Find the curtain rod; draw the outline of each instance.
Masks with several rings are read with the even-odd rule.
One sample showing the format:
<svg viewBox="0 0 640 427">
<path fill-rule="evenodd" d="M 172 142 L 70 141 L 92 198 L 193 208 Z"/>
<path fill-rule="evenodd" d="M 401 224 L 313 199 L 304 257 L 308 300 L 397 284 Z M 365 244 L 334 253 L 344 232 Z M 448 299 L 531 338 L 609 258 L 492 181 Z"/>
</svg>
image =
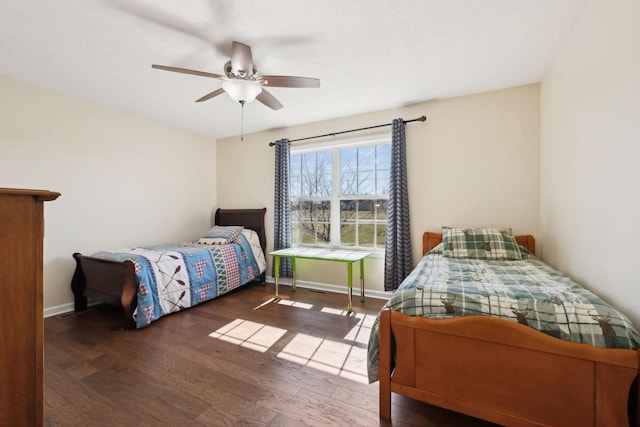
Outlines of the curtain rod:
<svg viewBox="0 0 640 427">
<path fill-rule="evenodd" d="M 292 142 L 301 141 L 329 136 L 333 136 L 341 134 L 359 131 L 388 126 L 391 126 L 392 123 L 383 124 L 366 127 L 336 132 L 308 137 L 291 140 L 289 141 Z M 427 120 L 426 116 L 422 116 L 416 119 L 408 120 L 403 120 L 404 124 L 417 121 L 424 122 Z M 269 146 L 273 146 L 277 143 L 273 142 L 269 142 Z"/>
</svg>

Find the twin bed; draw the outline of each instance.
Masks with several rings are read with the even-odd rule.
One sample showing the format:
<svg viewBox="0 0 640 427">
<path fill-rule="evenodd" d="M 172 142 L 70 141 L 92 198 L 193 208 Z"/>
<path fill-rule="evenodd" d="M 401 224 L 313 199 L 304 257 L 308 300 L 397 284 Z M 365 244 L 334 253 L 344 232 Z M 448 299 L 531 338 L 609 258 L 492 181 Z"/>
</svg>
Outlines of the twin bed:
<svg viewBox="0 0 640 427">
<path fill-rule="evenodd" d="M 439 233 L 425 233 L 423 237 L 423 258 L 383 308 L 372 329 L 369 345 L 369 382 L 379 380 L 380 418 L 391 421 L 391 394 L 395 393 L 503 425 L 516 426 L 616 426 L 639 425 L 639 394 L 640 336 L 626 317 L 597 297 L 548 266 L 535 257 L 535 239 L 531 236 L 515 236 L 520 257 L 501 256 L 513 249 L 492 245 L 494 259 L 482 259 L 487 238 L 473 233 L 457 240 L 474 247 L 468 252 L 455 250 L 455 238 L 447 240 L 449 230 Z"/>
<path fill-rule="evenodd" d="M 264 281 L 266 266 L 265 254 L 266 242 L 264 223 L 266 208 L 258 209 L 217 209 L 215 216 L 215 225 L 197 241 L 168 245 L 129 248 L 98 252 L 88 257 L 75 252 L 76 267 L 71 286 L 74 296 L 76 312 L 86 310 L 88 298 L 121 306 L 124 311 L 124 329 L 142 328 L 163 316 L 218 297 L 253 281 Z"/>
</svg>

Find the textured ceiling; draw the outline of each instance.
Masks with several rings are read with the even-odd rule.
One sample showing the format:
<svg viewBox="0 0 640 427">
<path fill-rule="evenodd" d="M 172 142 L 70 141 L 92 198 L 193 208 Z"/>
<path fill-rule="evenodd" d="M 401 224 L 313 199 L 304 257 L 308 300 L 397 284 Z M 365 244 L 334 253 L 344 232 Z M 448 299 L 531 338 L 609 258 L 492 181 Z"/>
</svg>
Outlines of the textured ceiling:
<svg viewBox="0 0 640 427">
<path fill-rule="evenodd" d="M 193 101 L 222 86 L 219 80 L 152 69 L 154 63 L 222 74 L 233 40 L 250 45 L 259 74 L 294 75 L 320 78 L 322 87 L 316 89 L 270 88 L 271 92 L 285 107 L 275 112 L 257 102 L 245 105 L 244 132 L 248 133 L 391 108 L 425 101 L 539 82 L 587 0 L 327 0 L 264 0 L 0 0 L 0 75 L 217 138 L 240 135 L 241 107 L 225 94 L 200 104 Z"/>
</svg>

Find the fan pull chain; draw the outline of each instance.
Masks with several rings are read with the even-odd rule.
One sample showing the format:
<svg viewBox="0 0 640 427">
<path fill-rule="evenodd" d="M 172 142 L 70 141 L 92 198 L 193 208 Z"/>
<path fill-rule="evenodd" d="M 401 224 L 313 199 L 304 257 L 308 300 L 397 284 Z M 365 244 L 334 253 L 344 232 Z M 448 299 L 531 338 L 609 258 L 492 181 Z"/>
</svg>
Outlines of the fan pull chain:
<svg viewBox="0 0 640 427">
<path fill-rule="evenodd" d="M 246 102 L 242 100 L 240 101 L 239 101 L 241 105 L 241 141 L 243 141 L 244 129 L 244 106 Z"/>
</svg>

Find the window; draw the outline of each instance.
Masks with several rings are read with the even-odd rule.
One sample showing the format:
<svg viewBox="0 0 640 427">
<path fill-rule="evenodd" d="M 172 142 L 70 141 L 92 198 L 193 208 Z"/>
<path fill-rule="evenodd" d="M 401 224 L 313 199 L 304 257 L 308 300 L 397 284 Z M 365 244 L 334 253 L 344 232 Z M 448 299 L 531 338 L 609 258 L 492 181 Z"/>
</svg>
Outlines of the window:
<svg viewBox="0 0 640 427">
<path fill-rule="evenodd" d="M 387 210 L 391 145 L 389 136 L 343 141 L 329 147 L 325 144 L 313 146 L 292 147 L 290 161 L 292 232 L 292 243 L 296 245 L 333 246 L 384 250 L 386 238 L 386 214 Z"/>
</svg>

